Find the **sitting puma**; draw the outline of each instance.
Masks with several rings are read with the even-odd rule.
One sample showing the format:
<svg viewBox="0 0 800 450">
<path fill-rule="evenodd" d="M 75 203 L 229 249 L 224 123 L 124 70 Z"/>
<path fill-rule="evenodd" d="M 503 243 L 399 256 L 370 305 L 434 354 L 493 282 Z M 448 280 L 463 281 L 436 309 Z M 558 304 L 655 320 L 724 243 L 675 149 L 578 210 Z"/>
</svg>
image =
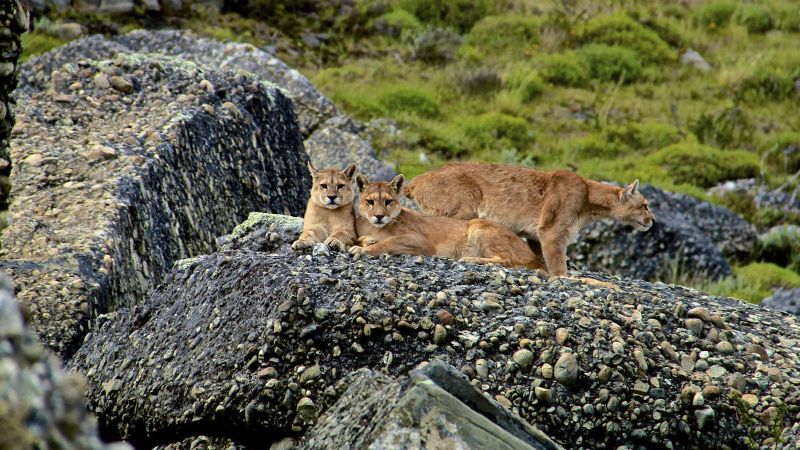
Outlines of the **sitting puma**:
<svg viewBox="0 0 800 450">
<path fill-rule="evenodd" d="M 414 200 L 425 213 L 463 219 L 482 218 L 497 222 L 526 238 L 534 253 L 542 255 L 548 272 L 556 276 L 566 276 L 567 245 L 573 241 L 582 227 L 597 219 L 610 218 L 644 231 L 650 228 L 654 222 L 654 217 L 648 206 L 648 202 L 638 190 L 638 179 L 625 189 L 590 180 L 568 171 L 555 171 L 547 172 L 501 164 L 455 162 L 416 177 L 404 189 L 405 195 Z"/>
<path fill-rule="evenodd" d="M 341 171 L 333 168 L 318 170 L 309 161 L 308 166 L 312 176 L 312 187 L 310 196 L 304 216 L 303 230 L 299 238 L 292 244 L 292 248 L 296 250 L 313 246 L 317 243 L 322 243 L 335 250 L 343 251 L 355 241 L 355 231 L 354 214 L 352 204 L 354 197 L 352 186 L 352 178 L 356 170 L 356 164 L 351 164 Z"/>
<path fill-rule="evenodd" d="M 468 221 L 444 217 L 427 216 L 400 206 L 399 195 L 404 179 L 400 174 L 390 182 L 370 182 L 361 174 L 355 177 L 360 193 L 355 227 L 359 237 L 357 246 L 350 247 L 350 253 L 376 255 L 383 253 L 449 257 L 460 261 L 481 264 L 496 263 L 508 267 L 543 268 L 535 262 L 535 256 L 524 242 L 510 230 L 486 220 L 476 219 Z"/>
</svg>

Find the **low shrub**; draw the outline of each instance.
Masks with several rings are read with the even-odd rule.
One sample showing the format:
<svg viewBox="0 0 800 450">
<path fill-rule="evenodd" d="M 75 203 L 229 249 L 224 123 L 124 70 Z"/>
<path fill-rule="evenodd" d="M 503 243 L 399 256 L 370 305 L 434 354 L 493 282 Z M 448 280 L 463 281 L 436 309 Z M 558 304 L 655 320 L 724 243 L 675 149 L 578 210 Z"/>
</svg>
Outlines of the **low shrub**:
<svg viewBox="0 0 800 450">
<path fill-rule="evenodd" d="M 734 105 L 724 108 L 714 113 L 703 113 L 689 123 L 689 128 L 692 132 L 702 143 L 718 147 L 735 149 L 749 146 L 753 141 L 753 136 L 755 132 L 755 127 L 749 117 L 740 106 Z"/>
<path fill-rule="evenodd" d="M 534 16 L 506 15 L 485 17 L 475 24 L 465 38 L 465 43 L 472 46 L 486 54 L 510 53 L 517 56 L 522 56 L 526 50 L 539 41 L 539 28 L 542 22 L 541 18 Z"/>
<path fill-rule="evenodd" d="M 558 85 L 572 87 L 586 87 L 589 77 L 589 68 L 584 58 L 579 57 L 576 53 L 572 52 L 567 54 L 554 54 L 541 58 L 541 73 L 544 79 L 549 82 Z"/>
<path fill-rule="evenodd" d="M 789 32 L 800 32 L 800 9 L 795 5 L 789 5 L 777 11 L 777 28 Z"/>
<path fill-rule="evenodd" d="M 488 0 L 398 0 L 398 6 L 413 14 L 422 22 L 440 27 L 452 28 L 461 33 L 469 31 L 475 23 L 483 18 L 496 12 L 495 1 Z"/>
<path fill-rule="evenodd" d="M 662 63 L 676 60 L 677 56 L 675 51 L 654 31 L 638 23 L 625 14 L 616 14 L 608 16 L 599 16 L 589 21 L 579 35 L 579 41 L 586 44 L 603 44 L 622 47 L 635 51 L 644 63 Z"/>
<path fill-rule="evenodd" d="M 503 80 L 495 68 L 489 67 L 481 67 L 476 69 L 472 69 L 458 68 L 455 73 L 454 78 L 460 92 L 471 95 L 479 95 L 492 93 L 503 87 Z"/>
<path fill-rule="evenodd" d="M 391 113 L 406 113 L 428 118 L 437 117 L 440 113 L 440 108 L 438 103 L 434 97 L 429 93 L 413 86 L 392 86 L 377 94 L 377 102 L 385 110 Z"/>
<path fill-rule="evenodd" d="M 735 268 L 735 276 L 711 285 L 706 289 L 713 295 L 727 296 L 741 299 L 753 303 L 759 303 L 765 298 L 772 295 L 774 289 L 781 288 L 793 288 L 800 287 L 800 275 L 790 270 L 771 263 L 758 262 Z"/>
<path fill-rule="evenodd" d="M 742 178 L 748 178 L 757 176 L 760 166 L 758 156 L 750 152 L 738 150 L 720 150 L 713 147 L 697 144 L 683 143 L 669 146 L 653 153 L 646 158 L 648 162 L 659 165 L 678 184 L 684 183 L 706 188 L 711 187 L 723 181 Z"/>
<path fill-rule="evenodd" d="M 516 91 L 519 97 L 520 103 L 527 103 L 539 97 L 545 91 L 545 84 L 540 75 L 527 64 L 518 64 L 510 68 L 505 75 L 505 89 L 512 91 Z"/>
<path fill-rule="evenodd" d="M 714 0 L 697 9 L 695 13 L 695 18 L 698 23 L 710 29 L 722 27 L 729 23 L 737 8 L 737 3 L 732 0 Z"/>
<path fill-rule="evenodd" d="M 680 134 L 674 126 L 659 122 L 632 122 L 622 126 L 616 126 L 608 128 L 605 132 L 606 139 L 610 142 L 626 147 L 631 151 L 646 154 L 661 148 L 677 143 L 681 140 Z"/>
<path fill-rule="evenodd" d="M 759 4 L 754 4 L 744 3 L 739 6 L 735 13 L 735 17 L 736 22 L 746 27 L 749 33 L 764 33 L 774 28 L 776 22 L 772 11 L 766 6 Z"/>
<path fill-rule="evenodd" d="M 759 236 L 758 255 L 759 260 L 779 265 L 800 273 L 800 227 L 793 225 L 782 225 L 773 227 L 767 232 Z"/>
<path fill-rule="evenodd" d="M 384 14 L 373 21 L 373 27 L 378 31 L 383 34 L 395 37 L 399 37 L 403 33 L 408 33 L 416 31 L 422 28 L 422 25 L 418 18 L 404 9 L 395 9 L 390 12 Z"/>
<path fill-rule="evenodd" d="M 480 146 L 486 148 L 503 148 L 511 146 L 518 149 L 524 148 L 534 140 L 527 123 L 524 119 L 497 112 L 489 112 L 478 116 L 474 116 L 465 120 L 463 124 L 465 135 L 476 142 Z"/>
<path fill-rule="evenodd" d="M 616 46 L 610 46 L 602 44 L 592 44 L 583 47 L 577 50 L 577 54 L 585 61 L 589 69 L 590 76 L 595 79 L 602 81 L 616 81 L 624 77 L 624 82 L 631 82 L 636 81 L 642 77 L 643 73 L 643 67 L 636 52 L 628 48 Z"/>
<path fill-rule="evenodd" d="M 787 52 L 776 56 L 756 66 L 751 73 L 732 85 L 736 97 L 740 99 L 755 100 L 765 100 L 781 101 L 797 96 L 796 80 L 800 78 L 800 52 Z"/>
<path fill-rule="evenodd" d="M 461 43 L 461 36 L 449 29 L 428 26 L 423 29 L 411 34 L 407 39 L 409 43 L 411 58 L 433 64 L 443 64 L 452 61 L 455 57 L 456 52 Z"/>
</svg>

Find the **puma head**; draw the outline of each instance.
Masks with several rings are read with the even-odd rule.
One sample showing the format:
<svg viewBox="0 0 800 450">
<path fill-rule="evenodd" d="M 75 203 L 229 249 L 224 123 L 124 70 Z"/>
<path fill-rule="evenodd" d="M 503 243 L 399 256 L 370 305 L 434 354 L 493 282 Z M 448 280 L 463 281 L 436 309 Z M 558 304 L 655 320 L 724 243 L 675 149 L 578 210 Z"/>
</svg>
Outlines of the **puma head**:
<svg viewBox="0 0 800 450">
<path fill-rule="evenodd" d="M 636 230 L 645 231 L 652 227 L 655 220 L 654 216 L 649 207 L 649 201 L 638 191 L 639 183 L 638 179 L 620 191 L 618 195 L 618 200 L 612 208 L 611 214 L 613 218 L 621 222 L 633 226 Z"/>
<path fill-rule="evenodd" d="M 356 182 L 360 191 L 359 208 L 359 214 L 377 228 L 381 228 L 388 224 L 398 216 L 402 210 L 399 200 L 399 196 L 404 180 L 403 175 L 398 175 L 390 182 L 371 182 L 363 175 L 359 174 L 356 178 Z"/>
<path fill-rule="evenodd" d="M 351 164 L 343 170 L 332 168 L 317 170 L 309 161 L 308 166 L 313 180 L 311 194 L 311 201 L 315 204 L 322 207 L 330 209 L 335 209 L 352 203 L 354 198 L 354 193 L 352 187 L 352 180 L 356 170 L 356 164 Z"/>
</svg>

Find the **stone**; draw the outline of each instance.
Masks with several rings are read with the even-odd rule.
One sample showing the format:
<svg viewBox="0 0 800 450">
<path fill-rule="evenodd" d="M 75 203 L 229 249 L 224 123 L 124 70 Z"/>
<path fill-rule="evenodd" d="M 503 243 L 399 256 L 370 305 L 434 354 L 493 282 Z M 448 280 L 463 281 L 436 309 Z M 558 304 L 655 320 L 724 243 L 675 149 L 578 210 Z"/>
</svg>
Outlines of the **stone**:
<svg viewBox="0 0 800 450">
<path fill-rule="evenodd" d="M 536 386 L 534 390 L 535 395 L 538 400 L 548 403 L 552 403 L 552 390 Z"/>
<path fill-rule="evenodd" d="M 659 345 L 662 355 L 670 361 L 676 363 L 680 363 L 680 359 L 675 351 L 673 346 L 667 341 L 662 341 Z"/>
<path fill-rule="evenodd" d="M 442 345 L 446 344 L 447 340 L 447 332 L 445 328 L 440 324 L 436 324 L 434 330 L 433 338 L 434 342 L 438 345 Z"/>
<path fill-rule="evenodd" d="M 719 378 L 723 377 L 727 374 L 727 370 L 723 367 L 718 365 L 713 365 L 706 371 L 707 375 L 708 375 L 713 378 Z"/>
<path fill-rule="evenodd" d="M 707 406 L 703 408 L 696 410 L 694 413 L 698 428 L 702 430 L 710 426 L 715 420 L 715 411 L 711 407 Z"/>
<path fill-rule="evenodd" d="M 112 88 L 123 93 L 128 94 L 133 93 L 134 87 L 132 83 L 124 78 L 120 76 L 115 76 L 110 77 L 109 82 Z"/>
<path fill-rule="evenodd" d="M 752 408 L 753 408 L 759 403 L 759 399 L 756 395 L 750 394 L 743 394 L 741 397 L 742 401 L 743 401 Z"/>
<path fill-rule="evenodd" d="M 546 363 L 541 366 L 541 370 L 542 376 L 546 379 L 552 379 L 554 376 L 554 369 L 552 365 L 548 363 Z"/>
<path fill-rule="evenodd" d="M 680 62 L 684 65 L 690 66 L 703 72 L 707 72 L 712 69 L 711 65 L 696 51 L 691 48 L 687 48 L 682 54 L 680 58 Z"/>
<path fill-rule="evenodd" d="M 687 311 L 687 316 L 696 318 L 700 319 L 705 322 L 709 322 L 711 318 L 711 315 L 706 307 L 696 307 Z"/>
<path fill-rule="evenodd" d="M 728 355 L 733 353 L 734 351 L 733 345 L 730 342 L 726 341 L 719 341 L 721 342 L 717 343 L 716 348 L 718 352 L 724 355 Z"/>
<path fill-rule="evenodd" d="M 648 384 L 640 380 L 636 380 L 636 381 L 632 389 L 633 393 L 635 394 L 642 395 L 642 396 L 647 394 L 650 388 Z"/>
<path fill-rule="evenodd" d="M 530 350 L 524 349 L 520 349 L 513 354 L 513 358 L 514 362 L 522 368 L 528 368 L 533 363 L 534 359 L 534 355 Z"/>
<path fill-rule="evenodd" d="M 556 380 L 560 383 L 568 386 L 573 384 L 577 378 L 578 372 L 578 366 L 577 359 L 573 353 L 566 353 L 559 358 L 555 364 L 553 374 Z"/>
<path fill-rule="evenodd" d="M 690 318 L 685 320 L 685 326 L 694 336 L 698 337 L 702 337 L 703 325 L 703 320 L 696 318 Z"/>
<path fill-rule="evenodd" d="M 565 328 L 562 327 L 557 329 L 555 334 L 556 340 L 556 342 L 560 345 L 564 345 L 568 339 L 569 337 L 569 330 Z"/>
</svg>

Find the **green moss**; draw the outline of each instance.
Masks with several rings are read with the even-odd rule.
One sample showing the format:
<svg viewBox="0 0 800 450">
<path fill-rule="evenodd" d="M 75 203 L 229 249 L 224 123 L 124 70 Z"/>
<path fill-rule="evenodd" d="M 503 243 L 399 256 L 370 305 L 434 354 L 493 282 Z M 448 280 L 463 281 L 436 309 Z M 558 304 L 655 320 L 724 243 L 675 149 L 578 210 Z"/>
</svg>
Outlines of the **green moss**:
<svg viewBox="0 0 800 450">
<path fill-rule="evenodd" d="M 770 167 L 779 172 L 787 174 L 793 174 L 800 171 L 800 132 L 789 132 L 782 133 L 775 137 L 770 143 L 769 147 L 765 153 L 765 158 Z"/>
<path fill-rule="evenodd" d="M 727 180 L 752 177 L 757 176 L 760 167 L 758 156 L 750 152 L 734 150 L 726 151 L 699 144 L 675 144 L 660 150 L 646 157 L 647 162 L 660 166 L 666 171 L 675 183 L 685 183 L 707 188 Z"/>
<path fill-rule="evenodd" d="M 712 30 L 727 25 L 730 21 L 737 7 L 736 2 L 731 0 L 716 0 L 708 3 L 696 10 L 695 17 L 698 23 Z"/>
<path fill-rule="evenodd" d="M 493 14 L 496 10 L 495 1 L 489 0 L 398 0 L 398 6 L 413 14 L 424 23 L 451 28 L 463 33 L 469 31 L 473 25 L 484 17 Z"/>
<path fill-rule="evenodd" d="M 631 122 L 621 126 L 615 126 L 611 127 L 605 131 L 606 140 L 613 143 L 627 147 L 632 152 L 646 154 L 656 150 L 676 143 L 680 141 L 681 137 L 678 131 L 674 126 L 663 123 L 651 121 L 642 123 L 638 122 Z"/>
<path fill-rule="evenodd" d="M 393 113 L 407 113 L 429 118 L 436 117 L 440 114 L 440 108 L 438 103 L 434 97 L 429 93 L 414 86 L 409 85 L 407 86 L 392 86 L 377 94 L 377 103 L 386 111 Z"/>
<path fill-rule="evenodd" d="M 750 73 L 738 81 L 729 84 L 738 98 L 754 101 L 764 99 L 775 101 L 780 101 L 798 96 L 794 81 L 800 77 L 800 51 L 787 51 L 775 55 L 765 61 L 751 67 Z"/>
<path fill-rule="evenodd" d="M 764 33 L 774 28 L 775 22 L 774 14 L 767 6 L 760 4 L 751 4 L 745 3 L 740 5 L 736 11 L 735 16 L 736 22 L 745 26 L 750 33 Z"/>
<path fill-rule="evenodd" d="M 527 122 L 523 119 L 498 112 L 490 112 L 481 115 L 465 119 L 464 125 L 464 131 L 466 136 L 476 141 L 479 146 L 485 148 L 489 147 L 498 148 L 502 148 L 509 145 L 519 149 L 526 147 L 529 143 L 533 142 L 534 138 L 530 132 Z"/>
<path fill-rule="evenodd" d="M 581 42 L 587 44 L 602 44 L 627 48 L 635 51 L 643 63 L 661 63 L 673 61 L 677 59 L 676 51 L 670 48 L 668 44 L 662 40 L 658 34 L 636 22 L 625 14 L 617 14 L 609 16 L 599 16 L 589 21 L 578 37 Z"/>
<path fill-rule="evenodd" d="M 542 68 L 541 70 L 543 78 L 549 82 L 557 85 L 573 87 L 586 87 L 589 77 L 589 68 L 584 58 L 579 57 L 574 51 L 566 54 L 554 54 L 541 58 L 540 63 Z"/>
<path fill-rule="evenodd" d="M 65 44 L 67 42 L 40 31 L 34 31 L 32 32 L 22 34 L 21 39 L 22 53 L 21 58 L 21 62 L 25 62 L 32 56 L 38 55 Z"/>
<path fill-rule="evenodd" d="M 541 18 L 534 16 L 524 16 L 516 15 L 487 16 L 476 23 L 465 37 L 464 43 L 472 46 L 485 54 L 509 56 L 513 55 L 520 56 L 524 55 L 525 51 L 538 43 L 539 33 L 539 28 L 542 22 Z"/>
<path fill-rule="evenodd" d="M 643 73 L 643 67 L 636 52 L 625 47 L 611 46 L 600 44 L 591 44 L 581 48 L 576 52 L 586 63 L 589 68 L 590 77 L 602 81 L 617 81 L 622 78 L 626 82 L 631 82 L 636 81 L 642 77 Z"/>
</svg>

